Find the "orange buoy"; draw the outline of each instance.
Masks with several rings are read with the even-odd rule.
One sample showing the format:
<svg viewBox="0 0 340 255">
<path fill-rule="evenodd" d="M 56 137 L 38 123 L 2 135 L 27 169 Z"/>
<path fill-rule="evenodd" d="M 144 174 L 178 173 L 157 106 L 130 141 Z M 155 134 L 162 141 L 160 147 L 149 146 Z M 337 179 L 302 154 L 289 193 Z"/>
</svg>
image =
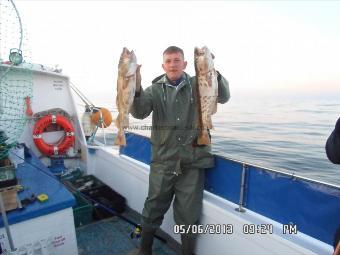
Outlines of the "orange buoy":
<svg viewBox="0 0 340 255">
<path fill-rule="evenodd" d="M 34 127 L 33 134 L 33 139 L 35 144 L 40 151 L 44 154 L 49 156 L 54 155 L 60 155 L 65 153 L 74 143 L 75 139 L 74 132 L 74 128 L 71 123 L 67 118 L 62 115 L 57 114 L 55 115 L 47 115 L 43 117 L 37 121 Z M 63 139 L 58 145 L 48 144 L 42 139 L 42 134 L 47 127 L 52 124 L 57 124 L 63 128 L 66 135 Z"/>
<path fill-rule="evenodd" d="M 110 126 L 112 122 L 112 117 L 111 113 L 108 109 L 104 108 L 101 108 L 95 112 L 91 115 L 91 122 L 97 126 L 99 127 L 103 127 L 105 128 Z"/>
</svg>

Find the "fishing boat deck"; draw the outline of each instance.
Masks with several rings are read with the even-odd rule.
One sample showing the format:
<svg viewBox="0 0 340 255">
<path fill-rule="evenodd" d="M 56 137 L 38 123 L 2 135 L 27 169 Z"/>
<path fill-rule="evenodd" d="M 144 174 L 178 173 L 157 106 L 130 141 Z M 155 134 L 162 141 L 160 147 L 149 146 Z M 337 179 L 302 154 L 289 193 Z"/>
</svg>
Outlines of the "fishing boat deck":
<svg viewBox="0 0 340 255">
<path fill-rule="evenodd" d="M 136 227 L 117 216 L 112 217 L 86 225 L 78 227 L 76 231 L 77 240 L 79 255 L 88 255 L 93 254 L 110 255 L 115 254 L 120 255 L 127 254 L 138 247 L 140 240 L 141 239 L 131 238 L 130 235 Z M 172 239 L 167 238 L 164 233 L 159 233 L 159 235 L 167 239 L 166 243 L 156 238 L 154 240 L 153 253 L 161 255 L 174 255 L 179 254 L 178 252 L 179 244 Z M 125 218 L 133 219 L 137 222 L 139 222 L 139 214 L 129 209 L 123 214 Z"/>
<path fill-rule="evenodd" d="M 142 216 L 137 212 L 127 207 L 123 214 L 119 214 L 123 217 L 115 216 L 90 223 L 76 228 L 76 235 L 79 255 L 88 255 L 92 254 L 111 255 L 115 254 L 119 255 L 128 254 L 135 249 L 139 247 L 140 242 L 140 238 L 131 238 L 131 234 L 135 229 L 135 225 L 131 224 L 131 222 L 139 224 Z M 161 238 L 154 237 L 153 254 L 162 255 L 173 255 L 180 254 L 180 244 L 160 229 L 155 235 Z M 96 136 L 95 145 L 88 148 L 95 150 L 99 146 L 103 149 L 115 154 L 119 154 L 119 147 L 113 146 L 109 146 L 106 144 L 113 144 L 116 134 L 109 133 L 105 135 L 105 138 L 100 135 Z M 124 218 L 129 220 L 127 222 Z"/>
</svg>

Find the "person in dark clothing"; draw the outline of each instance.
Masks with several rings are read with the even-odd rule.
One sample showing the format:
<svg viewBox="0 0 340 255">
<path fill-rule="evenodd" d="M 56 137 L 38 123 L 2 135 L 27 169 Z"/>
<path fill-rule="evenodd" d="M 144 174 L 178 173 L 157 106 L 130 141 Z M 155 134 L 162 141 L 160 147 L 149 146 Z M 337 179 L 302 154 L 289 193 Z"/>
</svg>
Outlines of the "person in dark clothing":
<svg viewBox="0 0 340 255">
<path fill-rule="evenodd" d="M 198 113 L 197 77 L 191 77 L 184 71 L 187 65 L 184 56 L 183 50 L 175 46 L 170 46 L 163 52 L 163 68 L 165 73 L 153 80 L 152 85 L 144 90 L 141 85 L 140 69 L 137 69 L 137 81 L 136 94 L 130 112 L 136 119 L 144 119 L 152 113 L 152 127 L 150 140 L 152 145 L 152 160 L 150 166 L 149 189 L 142 213 L 142 230 L 141 243 L 139 251 L 133 251 L 129 254 L 152 255 L 153 235 L 161 225 L 165 214 L 168 210 L 173 199 L 174 219 L 176 224 L 190 231 L 190 226 L 198 224 L 202 207 L 205 173 L 205 168 L 210 168 L 214 166 L 214 158 L 211 152 L 211 145 L 197 146 L 199 111 Z M 193 255 L 197 234 L 186 231 L 181 237 L 182 255 Z M 230 97 L 228 81 L 217 71 L 218 94 L 217 102 L 223 104 L 227 102 Z"/>
<path fill-rule="evenodd" d="M 339 118 L 336 123 L 335 128 L 327 140 L 326 145 L 326 153 L 328 158 L 332 163 L 336 164 L 340 164 L 340 118 Z"/>
<path fill-rule="evenodd" d="M 334 251 L 333 255 L 340 255 L 340 226 L 336 231 L 334 239 L 333 248 L 334 246 Z"/>
<path fill-rule="evenodd" d="M 326 148 L 326 153 L 328 158 L 332 163 L 336 164 L 340 164 L 340 118 L 339 118 L 336 123 L 335 128 L 327 140 L 325 148 Z M 340 227 L 338 227 L 335 234 L 333 247 L 334 245 L 334 251 L 333 255 L 340 255 Z"/>
</svg>

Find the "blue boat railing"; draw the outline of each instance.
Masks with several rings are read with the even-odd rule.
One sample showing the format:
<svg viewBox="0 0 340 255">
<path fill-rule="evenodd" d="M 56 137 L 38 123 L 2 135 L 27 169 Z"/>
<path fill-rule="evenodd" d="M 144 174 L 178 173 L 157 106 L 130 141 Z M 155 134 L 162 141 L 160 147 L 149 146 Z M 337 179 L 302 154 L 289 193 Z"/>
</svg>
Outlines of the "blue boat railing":
<svg viewBox="0 0 340 255">
<path fill-rule="evenodd" d="M 324 242 L 332 245 L 335 231 L 340 225 L 340 187 L 338 186 L 268 168 L 263 167 L 237 160 L 215 155 L 215 167 L 206 171 L 205 190 L 234 203 L 238 205 L 237 211 L 243 212 L 245 208 L 260 214 L 282 224 L 292 224 L 296 225 L 299 231 Z M 150 164 L 151 158 L 151 146 L 149 138 L 139 135 L 127 132 L 126 136 L 127 142 L 127 146 L 121 148 L 120 153 L 133 158 L 146 164 Z"/>
</svg>

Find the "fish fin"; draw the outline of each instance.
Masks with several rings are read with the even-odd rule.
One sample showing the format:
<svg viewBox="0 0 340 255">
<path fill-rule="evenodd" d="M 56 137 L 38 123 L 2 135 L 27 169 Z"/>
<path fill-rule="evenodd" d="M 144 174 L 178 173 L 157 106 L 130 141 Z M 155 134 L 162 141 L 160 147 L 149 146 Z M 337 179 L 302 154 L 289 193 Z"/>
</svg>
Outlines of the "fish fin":
<svg viewBox="0 0 340 255">
<path fill-rule="evenodd" d="M 119 111 L 119 99 L 118 94 L 117 92 L 116 101 L 116 106 Z"/>
<path fill-rule="evenodd" d="M 117 134 L 117 136 L 114 142 L 114 145 L 126 146 L 126 139 L 124 130 L 119 130 Z"/>
<path fill-rule="evenodd" d="M 202 131 L 199 136 L 197 142 L 198 145 L 207 145 L 211 144 L 210 138 L 207 130 L 202 130 Z"/>
</svg>

